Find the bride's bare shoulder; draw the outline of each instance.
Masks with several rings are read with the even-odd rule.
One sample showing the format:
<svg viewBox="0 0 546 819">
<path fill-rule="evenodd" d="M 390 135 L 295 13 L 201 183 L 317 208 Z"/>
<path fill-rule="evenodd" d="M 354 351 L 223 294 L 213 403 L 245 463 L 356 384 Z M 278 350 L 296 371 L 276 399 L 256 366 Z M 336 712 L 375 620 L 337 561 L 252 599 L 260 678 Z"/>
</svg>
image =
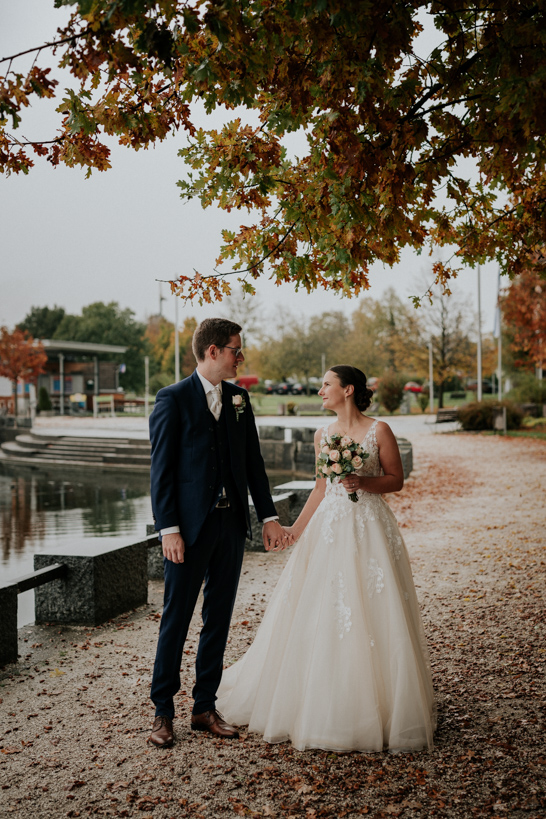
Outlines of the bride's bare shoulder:
<svg viewBox="0 0 546 819">
<path fill-rule="evenodd" d="M 389 424 L 383 421 L 377 420 L 376 425 L 376 436 L 379 441 L 394 440 L 395 437 Z"/>
</svg>

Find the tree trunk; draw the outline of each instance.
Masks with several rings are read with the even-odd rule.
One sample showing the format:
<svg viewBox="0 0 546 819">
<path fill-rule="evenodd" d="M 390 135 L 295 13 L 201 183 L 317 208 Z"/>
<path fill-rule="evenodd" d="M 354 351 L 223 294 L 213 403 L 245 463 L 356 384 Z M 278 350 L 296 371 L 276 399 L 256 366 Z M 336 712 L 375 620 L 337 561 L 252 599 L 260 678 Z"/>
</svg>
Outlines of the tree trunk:
<svg viewBox="0 0 546 819">
<path fill-rule="evenodd" d="M 439 385 L 438 400 L 438 409 L 444 408 L 443 407 L 444 382 L 440 381 Z"/>
<path fill-rule="evenodd" d="M 17 380 L 12 382 L 13 387 L 14 409 L 14 427 L 17 428 L 18 405 L 17 386 L 18 388 Z"/>
</svg>

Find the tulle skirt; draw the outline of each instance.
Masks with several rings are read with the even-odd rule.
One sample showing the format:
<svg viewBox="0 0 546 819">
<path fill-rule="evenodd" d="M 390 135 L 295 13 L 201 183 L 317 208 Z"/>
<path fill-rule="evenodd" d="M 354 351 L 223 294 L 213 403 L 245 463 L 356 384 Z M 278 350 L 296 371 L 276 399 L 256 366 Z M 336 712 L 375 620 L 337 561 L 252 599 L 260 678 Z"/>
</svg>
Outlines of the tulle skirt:
<svg viewBox="0 0 546 819">
<path fill-rule="evenodd" d="M 435 710 L 429 659 L 407 551 L 390 508 L 380 496 L 359 492 L 359 503 L 350 503 L 343 488 L 339 494 L 328 493 L 295 546 L 275 589 L 252 646 L 240 660 L 224 671 L 216 705 L 229 722 L 247 726 L 272 743 L 290 740 L 296 749 L 317 748 L 335 751 L 408 751 L 431 747 L 435 725 Z"/>
</svg>

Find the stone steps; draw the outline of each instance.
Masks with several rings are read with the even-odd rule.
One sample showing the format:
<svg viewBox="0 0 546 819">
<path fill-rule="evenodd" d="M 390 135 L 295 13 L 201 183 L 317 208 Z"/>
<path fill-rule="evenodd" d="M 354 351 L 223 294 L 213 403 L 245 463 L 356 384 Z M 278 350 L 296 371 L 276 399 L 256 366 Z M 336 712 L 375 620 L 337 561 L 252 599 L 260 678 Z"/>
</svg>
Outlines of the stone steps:
<svg viewBox="0 0 546 819">
<path fill-rule="evenodd" d="M 26 465 L 41 465 L 64 467 L 85 466 L 112 469 L 120 468 L 141 471 L 148 471 L 150 467 L 150 443 L 146 440 L 123 438 L 89 438 L 81 436 L 60 436 L 31 432 L 18 435 L 14 441 L 7 442 L 1 445 L 0 454 L 2 461 Z"/>
</svg>

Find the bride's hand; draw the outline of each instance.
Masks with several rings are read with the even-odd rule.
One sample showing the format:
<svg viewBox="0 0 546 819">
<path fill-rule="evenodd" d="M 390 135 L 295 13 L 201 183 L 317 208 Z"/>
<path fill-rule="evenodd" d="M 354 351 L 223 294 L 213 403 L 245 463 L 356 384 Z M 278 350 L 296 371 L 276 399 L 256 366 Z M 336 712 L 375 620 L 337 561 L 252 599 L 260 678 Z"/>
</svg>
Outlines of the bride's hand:
<svg viewBox="0 0 546 819">
<path fill-rule="evenodd" d="M 296 533 L 294 526 L 283 526 L 284 530 L 290 537 L 290 545 L 291 545 L 297 540 L 299 536 L 300 535 Z"/>
<path fill-rule="evenodd" d="M 355 474 L 351 474 L 342 480 L 341 483 L 348 493 L 352 493 L 357 491 L 360 487 L 360 477 Z"/>
</svg>

